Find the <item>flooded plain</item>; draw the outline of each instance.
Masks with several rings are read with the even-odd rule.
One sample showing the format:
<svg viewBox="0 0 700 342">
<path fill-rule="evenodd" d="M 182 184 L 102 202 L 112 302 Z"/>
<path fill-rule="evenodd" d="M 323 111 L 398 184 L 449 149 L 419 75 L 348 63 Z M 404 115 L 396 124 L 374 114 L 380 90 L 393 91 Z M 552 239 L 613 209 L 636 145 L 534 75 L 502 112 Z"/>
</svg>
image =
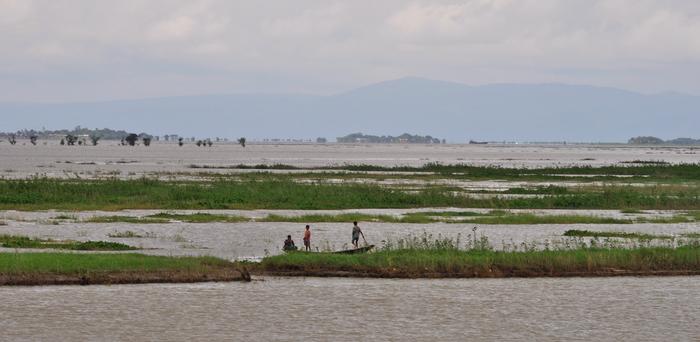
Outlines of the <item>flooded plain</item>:
<svg viewBox="0 0 700 342">
<path fill-rule="evenodd" d="M 70 222 L 51 220 L 59 214 L 52 212 L 23 212 L 7 211 L 0 214 L 6 225 L 0 225 L 0 234 L 20 235 L 59 240 L 96 241 L 111 241 L 124 243 L 141 248 L 143 253 L 161 255 L 211 255 L 231 260 L 243 258 L 257 258 L 281 253 L 282 242 L 288 234 L 300 245 L 305 223 L 283 222 L 196 223 L 183 222 L 138 224 L 119 222 L 108 223 Z M 646 234 L 678 236 L 690 233 L 700 233 L 700 224 L 696 222 L 682 223 L 586 224 L 531 224 L 509 225 L 502 224 L 488 225 L 461 223 L 435 223 L 425 224 L 360 222 L 368 242 L 379 246 L 389 240 L 396 242 L 409 236 L 420 237 L 428 233 L 434 238 L 441 236 L 455 239 L 460 237 L 462 245 L 474 238 L 474 226 L 478 227 L 476 234 L 477 238 L 486 237 L 495 249 L 511 249 L 524 243 L 542 248 L 546 245 L 564 244 L 572 239 L 563 236 L 564 232 L 571 229 L 598 231 L 633 232 Z M 321 222 L 312 224 L 312 250 L 337 250 L 349 248 L 352 223 L 333 223 Z M 425 208 L 420 210 L 405 210 L 373 209 L 337 211 L 262 210 L 250 211 L 220 210 L 204 211 L 219 214 L 237 215 L 259 219 L 271 214 L 294 216 L 306 214 L 334 214 L 348 212 L 397 215 L 402 213 L 429 210 Z M 575 214 L 617 218 L 640 217 L 668 217 L 674 215 L 673 211 L 653 211 L 649 213 L 630 215 L 611 210 L 521 210 L 516 212 L 534 212 L 541 215 L 554 215 Z M 151 210 L 132 210 L 119 212 L 84 212 L 68 213 L 78 220 L 107 215 L 144 216 L 160 212 Z M 142 237 L 128 238 L 112 237 L 127 232 L 132 232 Z M 483 209 L 471 209 L 477 212 L 487 212 Z M 192 211 L 177 211 L 184 213 Z M 5 251 L 13 250 L 0 248 Z"/>
<path fill-rule="evenodd" d="M 700 333 L 696 319 L 700 314 L 700 284 L 695 277 L 614 277 L 607 278 L 466 279 L 416 280 L 317 278 L 268 278 L 250 283 L 165 284 L 108 286 L 0 287 L 2 338 L 10 340 L 123 340 L 128 341 L 159 340 L 320 341 L 341 340 L 368 341 L 432 340 L 443 341 L 486 340 L 593 341 L 696 341 Z"/>
<path fill-rule="evenodd" d="M 407 280 L 328 278 L 266 278 L 247 283 L 164 284 L 105 286 L 0 287 L 0 302 L 4 303 L 0 320 L 3 340 L 311 340 L 428 340 L 453 341 L 476 340 L 697 340 L 700 332 L 694 319 L 700 315 L 700 284 L 695 277 L 653 277 L 498 279 L 423 279 Z M 700 163 L 700 149 L 693 147 L 644 147 L 621 145 L 350 145 L 339 144 L 257 145 L 215 144 L 212 148 L 166 143 L 131 147 L 117 146 L 115 141 L 103 141 L 97 146 L 60 146 L 53 140 L 36 146 L 21 141 L 15 146 L 0 143 L 0 178 L 25 178 L 35 176 L 88 179 L 105 177 L 134 178 L 142 176 L 196 180 L 198 172 L 215 173 L 249 172 L 226 168 L 233 165 L 286 164 L 303 167 L 355 164 L 420 166 L 430 162 L 529 168 L 580 165 L 602 166 L 638 160 L 690 163 Z M 343 214 L 396 215 L 424 211 L 471 211 L 483 214 L 491 209 L 424 208 L 416 209 L 286 210 L 180 210 L 176 213 L 203 212 L 247 217 L 251 222 L 225 223 L 89 223 L 90 217 L 114 215 L 140 217 L 156 214 L 163 210 L 87 211 L 0 211 L 0 233 L 63 240 L 95 240 L 121 242 L 141 248 L 138 253 L 162 255 L 209 255 L 229 259 L 255 259 L 278 253 L 288 233 L 300 244 L 304 223 L 257 221 L 269 215 Z M 679 223 L 477 225 L 476 236 L 485 236 L 496 249 L 525 244 L 540 247 L 567 241 L 563 233 L 570 229 L 643 233 L 674 236 L 700 232 L 700 223 Z M 474 224 L 456 223 L 423 224 L 360 222 L 368 242 L 381 246 L 385 241 L 426 234 L 461 239 L 462 243 L 474 238 Z M 343 249 L 349 245 L 352 223 L 311 223 L 313 249 Z M 631 214 L 615 210 L 510 210 L 539 215 L 583 215 L 620 219 L 671 218 L 683 212 L 650 210 Z M 533 184 L 526 182 L 495 180 L 438 180 L 436 184 L 459 187 L 469 191 L 499 191 Z M 381 185 L 419 186 L 423 184 L 396 176 L 374 181 Z M 577 186 L 574 182 L 539 182 L 543 185 Z M 123 238 L 129 231 L 140 237 Z M 22 252 L 0 247 L 1 252 Z"/>
<path fill-rule="evenodd" d="M 354 164 L 421 166 L 430 162 L 449 164 L 496 165 L 507 167 L 531 167 L 586 165 L 596 166 L 617 164 L 624 161 L 645 160 L 664 161 L 672 163 L 696 163 L 700 161 L 700 147 L 660 147 L 617 145 L 466 145 L 344 144 L 250 144 L 244 148 L 233 143 L 218 143 L 211 147 L 198 147 L 191 143 L 180 147 L 174 143 L 156 142 L 149 146 L 119 146 L 117 141 L 103 141 L 97 146 L 60 146 L 57 141 L 40 142 L 36 147 L 21 140 L 15 147 L 5 143 L 0 144 L 0 176 L 7 178 L 24 178 L 35 175 L 72 178 L 109 177 L 136 177 L 147 175 L 203 171 L 199 169 L 192 169 L 190 165 L 223 167 L 240 164 L 252 165 L 281 163 L 302 167 Z M 223 169 L 206 169 L 207 172 L 231 173 L 237 170 Z"/>
</svg>

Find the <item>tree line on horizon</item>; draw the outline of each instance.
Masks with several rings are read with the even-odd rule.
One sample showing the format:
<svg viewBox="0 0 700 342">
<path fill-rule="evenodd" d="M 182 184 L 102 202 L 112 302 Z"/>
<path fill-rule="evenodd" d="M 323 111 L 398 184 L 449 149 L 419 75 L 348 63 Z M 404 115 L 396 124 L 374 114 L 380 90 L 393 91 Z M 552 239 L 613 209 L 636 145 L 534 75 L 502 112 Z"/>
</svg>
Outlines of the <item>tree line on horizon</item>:
<svg viewBox="0 0 700 342">
<path fill-rule="evenodd" d="M 447 140 L 443 139 L 435 138 L 429 135 L 424 136 L 416 135 L 412 135 L 407 133 L 397 136 L 385 136 L 367 135 L 360 132 L 346 135 L 347 136 L 335 138 L 338 143 L 406 143 L 429 144 L 445 144 Z"/>
<path fill-rule="evenodd" d="M 660 144 L 679 145 L 700 145 L 700 139 L 684 138 L 678 138 L 670 140 L 664 140 L 660 138 L 652 136 L 639 136 L 628 139 L 628 144 L 645 145 L 656 145 Z"/>
</svg>

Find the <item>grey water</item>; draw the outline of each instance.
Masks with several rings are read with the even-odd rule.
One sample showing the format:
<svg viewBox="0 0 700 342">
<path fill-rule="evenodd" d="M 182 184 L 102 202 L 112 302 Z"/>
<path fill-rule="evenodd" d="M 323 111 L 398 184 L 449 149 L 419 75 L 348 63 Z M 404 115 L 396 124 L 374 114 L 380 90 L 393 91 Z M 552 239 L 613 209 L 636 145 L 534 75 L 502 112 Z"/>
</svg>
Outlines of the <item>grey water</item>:
<svg viewBox="0 0 700 342">
<path fill-rule="evenodd" d="M 248 283 L 154 284 L 149 285 L 6 287 L 0 288 L 2 340 L 115 340 L 134 341 L 147 340 L 328 341 L 332 340 L 377 341 L 435 340 L 440 341 L 489 340 L 674 341 L 699 340 L 700 330 L 697 319 L 700 315 L 700 283 L 696 277 L 618 277 L 614 278 L 569 278 L 410 280 L 320 278 L 266 278 Z"/>
</svg>

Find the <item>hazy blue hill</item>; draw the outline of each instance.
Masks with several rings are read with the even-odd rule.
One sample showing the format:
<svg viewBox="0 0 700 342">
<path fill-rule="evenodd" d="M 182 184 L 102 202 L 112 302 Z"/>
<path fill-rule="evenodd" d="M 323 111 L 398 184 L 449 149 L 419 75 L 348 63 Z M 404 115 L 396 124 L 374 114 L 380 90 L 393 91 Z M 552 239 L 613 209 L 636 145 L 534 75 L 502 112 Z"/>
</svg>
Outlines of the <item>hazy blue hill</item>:
<svg viewBox="0 0 700 342">
<path fill-rule="evenodd" d="M 611 88 L 560 84 L 499 84 L 476 86 L 417 78 L 405 78 L 370 85 L 332 96 L 316 96 L 273 94 L 251 94 L 192 96 L 70 104 L 0 104 L 1 130 L 21 128 L 62 128 L 75 126 L 124 128 L 129 130 L 202 136 L 294 137 L 341 136 L 353 132 L 381 135 L 397 135 L 404 132 L 445 137 L 454 141 L 481 140 L 519 140 L 626 141 L 630 136 L 651 135 L 667 138 L 682 136 L 697 136 L 696 130 L 700 122 L 700 97 L 673 93 L 648 95 Z"/>
</svg>

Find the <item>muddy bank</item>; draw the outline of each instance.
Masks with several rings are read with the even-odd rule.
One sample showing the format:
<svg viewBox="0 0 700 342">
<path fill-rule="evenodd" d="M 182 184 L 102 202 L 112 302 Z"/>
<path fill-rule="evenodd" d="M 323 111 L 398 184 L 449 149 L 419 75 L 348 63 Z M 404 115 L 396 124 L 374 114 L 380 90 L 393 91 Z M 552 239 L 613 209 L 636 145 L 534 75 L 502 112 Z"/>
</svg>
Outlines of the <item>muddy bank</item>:
<svg viewBox="0 0 700 342">
<path fill-rule="evenodd" d="M 26 286 L 49 285 L 99 285 L 159 283 L 188 283 L 211 282 L 250 281 L 250 276 L 247 272 L 229 268 L 221 268 L 219 269 L 212 269 L 205 272 L 175 271 L 129 272 L 91 272 L 84 274 L 65 274 L 43 273 L 34 274 L 30 273 L 18 274 L 0 274 L 0 286 Z"/>
</svg>

